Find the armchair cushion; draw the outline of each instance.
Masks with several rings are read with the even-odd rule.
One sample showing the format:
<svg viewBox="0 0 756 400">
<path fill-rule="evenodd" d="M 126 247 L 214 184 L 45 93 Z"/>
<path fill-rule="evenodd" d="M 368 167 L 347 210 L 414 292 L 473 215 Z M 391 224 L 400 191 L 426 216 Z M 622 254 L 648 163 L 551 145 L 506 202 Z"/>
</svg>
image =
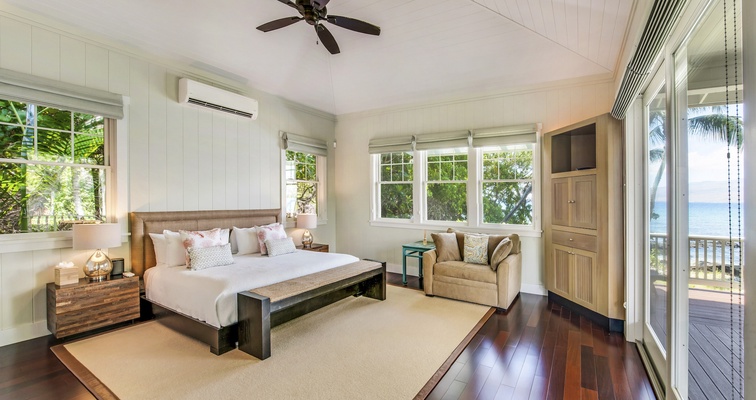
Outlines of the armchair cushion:
<svg viewBox="0 0 756 400">
<path fill-rule="evenodd" d="M 436 247 L 437 257 L 437 262 L 452 261 L 458 261 L 462 260 L 458 245 L 458 239 L 454 233 L 432 233 L 431 235 Z"/>
<path fill-rule="evenodd" d="M 519 236 L 516 234 L 511 234 L 509 235 L 488 235 L 488 259 L 491 260 L 493 255 L 494 251 L 500 242 L 505 238 L 509 237 L 513 244 L 512 253 L 520 253 L 520 245 Z M 464 236 L 466 232 L 458 231 L 452 228 L 448 228 L 447 232 L 455 234 L 457 239 L 460 254 L 464 254 Z"/>
<path fill-rule="evenodd" d="M 434 267 L 434 274 L 438 276 L 442 276 L 486 283 L 495 284 L 497 283 L 497 277 L 495 272 L 493 271 L 486 265 L 466 263 L 462 261 L 448 261 L 437 263 Z"/>
<path fill-rule="evenodd" d="M 484 235 L 464 234 L 464 262 L 469 263 L 487 265 L 489 260 L 488 253 L 488 237 Z"/>
<path fill-rule="evenodd" d="M 500 263 L 505 260 L 510 253 L 513 247 L 513 242 L 506 236 L 496 247 L 493 252 L 492 257 L 490 261 L 490 266 L 493 271 L 496 271 Z"/>
</svg>

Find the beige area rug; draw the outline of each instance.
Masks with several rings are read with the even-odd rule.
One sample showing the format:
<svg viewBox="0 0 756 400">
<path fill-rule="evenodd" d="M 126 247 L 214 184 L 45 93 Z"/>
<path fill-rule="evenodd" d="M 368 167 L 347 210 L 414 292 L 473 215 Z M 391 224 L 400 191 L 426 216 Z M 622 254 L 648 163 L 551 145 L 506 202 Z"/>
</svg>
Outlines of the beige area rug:
<svg viewBox="0 0 756 400">
<path fill-rule="evenodd" d="M 236 349 L 219 357 L 211 354 L 208 346 L 171 330 L 156 322 L 148 322 L 61 346 L 53 351 L 99 397 L 108 397 L 107 389 L 120 399 L 189 399 L 412 399 L 422 390 L 428 392 L 435 383 L 424 388 L 431 378 L 440 379 L 439 368 L 452 362 L 456 355 L 450 358 L 474 328 L 478 329 L 482 318 L 490 315 L 488 307 L 434 297 L 427 297 L 420 291 L 389 286 L 386 301 L 351 297 L 271 329 L 272 356 L 263 362 Z M 77 372 L 77 365 L 87 370 Z"/>
</svg>

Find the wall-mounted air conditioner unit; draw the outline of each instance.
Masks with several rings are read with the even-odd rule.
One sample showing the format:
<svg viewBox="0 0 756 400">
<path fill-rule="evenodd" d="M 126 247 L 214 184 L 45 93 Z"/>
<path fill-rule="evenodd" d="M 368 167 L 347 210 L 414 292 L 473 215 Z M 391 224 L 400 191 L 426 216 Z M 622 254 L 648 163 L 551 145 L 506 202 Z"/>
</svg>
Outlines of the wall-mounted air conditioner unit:
<svg viewBox="0 0 756 400">
<path fill-rule="evenodd" d="M 258 117 L 258 101 L 253 99 L 218 88 L 185 78 L 179 79 L 178 100 L 181 103 L 189 103 L 254 119 Z"/>
</svg>

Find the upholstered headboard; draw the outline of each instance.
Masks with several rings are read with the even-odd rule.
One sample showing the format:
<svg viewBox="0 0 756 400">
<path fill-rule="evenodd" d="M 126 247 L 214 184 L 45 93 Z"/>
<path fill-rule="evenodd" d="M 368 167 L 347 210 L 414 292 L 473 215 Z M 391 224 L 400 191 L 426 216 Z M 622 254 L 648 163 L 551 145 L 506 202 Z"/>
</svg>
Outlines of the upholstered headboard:
<svg viewBox="0 0 756 400">
<path fill-rule="evenodd" d="M 263 209 L 259 210 L 224 210 L 202 211 L 154 212 L 130 212 L 131 242 L 131 271 L 141 277 L 145 270 L 156 265 L 154 247 L 149 233 L 161 233 L 166 229 L 175 231 L 182 230 L 203 230 L 215 228 L 249 227 L 277 222 L 280 222 L 281 209 Z"/>
</svg>

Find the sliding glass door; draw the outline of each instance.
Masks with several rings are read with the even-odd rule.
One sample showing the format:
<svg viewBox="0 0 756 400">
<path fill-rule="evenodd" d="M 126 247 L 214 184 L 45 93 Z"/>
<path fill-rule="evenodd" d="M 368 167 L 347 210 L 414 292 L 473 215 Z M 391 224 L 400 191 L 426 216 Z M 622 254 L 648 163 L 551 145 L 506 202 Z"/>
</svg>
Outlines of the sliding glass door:
<svg viewBox="0 0 756 400">
<path fill-rule="evenodd" d="M 669 260 L 669 235 L 667 191 L 667 176 L 669 172 L 667 165 L 668 148 L 666 134 L 669 130 L 667 116 L 667 99 L 664 75 L 665 69 L 663 64 L 657 73 L 643 98 L 644 105 L 645 147 L 644 167 L 645 173 L 645 219 L 646 223 L 644 269 L 644 304 L 643 343 L 659 378 L 664 381 L 667 376 L 668 290 Z"/>
<path fill-rule="evenodd" d="M 669 53 L 644 93 L 644 142 L 643 161 L 645 185 L 644 197 L 645 251 L 643 263 L 644 281 L 643 345 L 667 399 L 743 399 L 743 281 L 745 265 L 742 261 L 742 188 L 748 182 L 742 181 L 743 142 L 748 135 L 743 130 L 742 58 L 740 0 L 715 0 L 710 2 L 691 32 L 673 53 Z"/>
</svg>

